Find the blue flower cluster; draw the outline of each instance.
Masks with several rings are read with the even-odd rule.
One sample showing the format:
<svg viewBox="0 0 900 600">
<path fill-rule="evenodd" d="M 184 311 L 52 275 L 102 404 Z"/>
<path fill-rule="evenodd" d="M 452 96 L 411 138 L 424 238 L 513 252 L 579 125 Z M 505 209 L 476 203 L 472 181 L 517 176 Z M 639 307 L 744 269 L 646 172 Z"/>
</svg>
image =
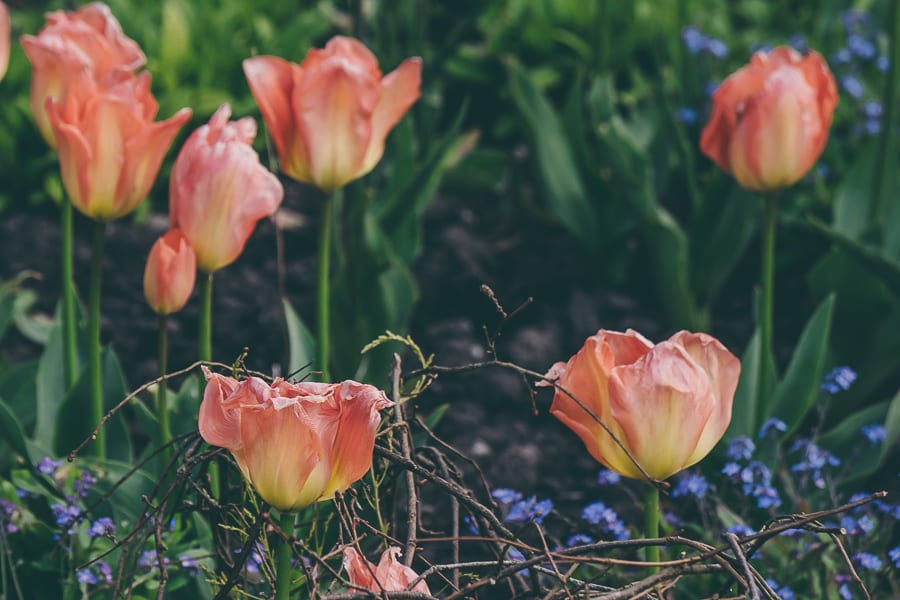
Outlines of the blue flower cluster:
<svg viewBox="0 0 900 600">
<path fill-rule="evenodd" d="M 874 446 L 885 441 L 887 438 L 887 428 L 882 424 L 872 424 L 861 427 L 861 434 L 868 440 L 871 446 Z"/>
<path fill-rule="evenodd" d="M 499 502 L 510 507 L 504 519 L 506 522 L 519 523 L 533 521 L 540 524 L 543 520 L 553 509 L 553 502 L 548 499 L 538 500 L 535 495 L 523 500 L 521 492 L 506 488 L 499 488 L 492 493 L 493 498 Z"/>
<path fill-rule="evenodd" d="M 587 505 L 582 512 L 582 519 L 593 525 L 600 527 L 601 531 L 612 536 L 617 540 L 625 540 L 630 538 L 630 534 L 627 527 L 614 510 L 606 506 L 603 502 L 598 501 Z"/>
<path fill-rule="evenodd" d="M 856 373 L 850 368 L 846 366 L 841 366 L 834 369 L 826 375 L 821 385 L 821 389 L 833 395 L 849 389 L 857 377 Z"/>
<path fill-rule="evenodd" d="M 836 457 L 810 440 L 801 439 L 796 441 L 791 448 L 791 452 L 800 451 L 803 457 L 801 461 L 791 466 L 791 472 L 808 473 L 815 487 L 819 489 L 824 489 L 826 485 L 826 478 L 828 467 L 835 467 L 840 465 L 840 460 Z"/>
<path fill-rule="evenodd" d="M 696 26 L 686 26 L 681 33 L 681 38 L 685 46 L 691 54 L 707 53 L 719 59 L 725 59 L 728 55 L 729 51 L 728 47 L 723 40 L 708 35 L 701 32 Z"/>
<path fill-rule="evenodd" d="M 102 582 L 107 585 L 113 584 L 112 571 L 110 565 L 103 561 L 97 561 L 89 566 L 76 571 L 76 578 L 79 583 L 91 585 L 96 585 Z"/>
<path fill-rule="evenodd" d="M 747 464 L 743 465 L 737 462 L 728 462 L 721 471 L 730 479 L 741 484 L 742 493 L 746 496 L 756 498 L 758 508 L 765 509 L 776 508 L 782 504 L 778 492 L 772 484 L 772 473 L 768 466 L 759 461 L 750 460 Z"/>
<path fill-rule="evenodd" d="M 777 595 L 780 600 L 794 600 L 795 596 L 794 592 L 788 587 L 779 585 L 777 582 L 771 579 L 765 579 L 766 583 L 775 591 Z"/>
<path fill-rule="evenodd" d="M 8 533 L 16 533 L 19 529 L 17 524 L 14 521 L 19 508 L 15 503 L 5 499 L 0 499 L 0 526 Z"/>
<path fill-rule="evenodd" d="M 701 475 L 697 473 L 685 473 L 680 475 L 672 493 L 672 497 L 681 497 L 692 496 L 698 499 L 703 499 L 710 488 L 709 482 Z"/>
</svg>

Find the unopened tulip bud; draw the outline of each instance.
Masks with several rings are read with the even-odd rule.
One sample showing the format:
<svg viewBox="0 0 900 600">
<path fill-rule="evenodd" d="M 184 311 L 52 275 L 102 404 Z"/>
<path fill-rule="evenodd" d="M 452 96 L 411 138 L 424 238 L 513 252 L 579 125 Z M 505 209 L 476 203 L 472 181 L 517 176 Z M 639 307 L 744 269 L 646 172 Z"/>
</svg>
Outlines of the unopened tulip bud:
<svg viewBox="0 0 900 600">
<path fill-rule="evenodd" d="M 158 239 L 151 248 L 145 268 L 143 281 L 145 298 L 152 309 L 163 316 L 181 310 L 188 300 L 194 288 L 196 276 L 196 261 L 193 249 L 178 229 L 172 229 Z"/>
</svg>

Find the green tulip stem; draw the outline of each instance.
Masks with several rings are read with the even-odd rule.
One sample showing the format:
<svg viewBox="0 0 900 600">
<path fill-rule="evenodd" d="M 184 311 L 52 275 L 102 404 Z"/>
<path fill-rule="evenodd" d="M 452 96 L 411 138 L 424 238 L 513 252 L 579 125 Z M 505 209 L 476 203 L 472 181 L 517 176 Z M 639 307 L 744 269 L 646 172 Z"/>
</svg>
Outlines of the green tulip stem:
<svg viewBox="0 0 900 600">
<path fill-rule="evenodd" d="M 772 194 L 767 194 L 764 199 L 762 230 L 761 259 L 761 294 L 759 311 L 761 336 L 759 348 L 757 399 L 757 426 L 768 418 L 772 401 L 770 397 L 769 364 L 769 359 L 772 355 L 773 339 L 773 302 L 775 241 L 777 210 L 776 197 Z"/>
<path fill-rule="evenodd" d="M 198 356 L 199 360 L 208 362 L 212 360 L 212 331 L 211 324 L 213 277 L 213 273 L 209 273 L 201 276 L 200 305 L 199 323 L 198 326 Z"/>
<path fill-rule="evenodd" d="M 317 369 L 321 371 L 321 379 L 325 382 L 330 381 L 329 366 L 330 342 L 330 274 L 331 235 L 333 215 L 333 206 L 341 192 L 340 190 L 335 190 L 331 197 L 325 199 L 321 218 L 318 254 L 317 322 Z"/>
<path fill-rule="evenodd" d="M 285 537 L 279 540 L 276 550 L 276 569 L 275 592 L 275 600 L 289 600 L 292 578 L 292 569 L 291 565 L 292 549 L 292 540 L 294 532 L 295 517 L 294 513 L 285 512 L 280 514 L 280 520 L 279 525 Z"/>
<path fill-rule="evenodd" d="M 166 378 L 167 368 L 167 315 L 161 314 L 159 318 L 158 355 L 158 363 L 160 375 L 162 379 L 159 383 L 157 394 L 157 412 L 160 428 L 160 445 L 165 446 L 170 443 L 172 438 L 167 400 L 167 382 Z"/>
<path fill-rule="evenodd" d="M 652 483 L 648 481 L 648 488 L 644 505 L 645 527 L 644 536 L 649 539 L 659 537 L 660 507 L 659 489 Z M 658 545 L 647 546 L 646 558 L 648 562 L 659 562 L 660 558 L 660 549 Z M 650 567 L 653 572 L 658 571 L 659 567 Z"/>
<path fill-rule="evenodd" d="M 67 392 L 74 387 L 78 374 L 78 367 L 75 298 L 75 293 L 73 275 L 73 208 L 71 203 L 67 198 L 63 198 L 61 210 L 61 280 L 62 302 L 61 310 L 63 349 L 63 367 L 65 386 Z"/>
<path fill-rule="evenodd" d="M 92 423 L 99 424 L 104 416 L 103 383 L 101 360 L 100 322 L 101 308 L 102 269 L 106 221 L 94 221 L 93 232 L 89 292 L 88 347 L 90 386 L 90 415 Z M 106 459 L 106 444 L 104 432 L 101 427 L 97 433 L 95 442 L 92 446 L 94 455 L 101 459 Z"/>
</svg>

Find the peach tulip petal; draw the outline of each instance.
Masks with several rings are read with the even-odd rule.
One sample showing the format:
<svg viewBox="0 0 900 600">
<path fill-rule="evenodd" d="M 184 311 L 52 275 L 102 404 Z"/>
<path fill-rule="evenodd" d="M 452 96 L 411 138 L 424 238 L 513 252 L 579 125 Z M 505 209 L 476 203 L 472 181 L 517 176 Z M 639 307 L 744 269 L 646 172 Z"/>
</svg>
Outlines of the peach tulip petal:
<svg viewBox="0 0 900 600">
<path fill-rule="evenodd" d="M 0 2 L 0 81 L 4 78 L 8 68 L 10 53 L 11 26 L 9 10 L 5 3 Z"/>
<path fill-rule="evenodd" d="M 211 445 L 222 447 L 234 451 L 242 446 L 240 431 L 241 414 L 239 410 L 234 408 L 226 409 L 224 403 L 238 387 L 238 383 L 235 379 L 211 372 L 207 367 L 203 366 L 202 370 L 207 382 L 199 412 L 199 431 L 204 440 Z"/>
<path fill-rule="evenodd" d="M 398 559 L 401 551 L 399 547 L 393 546 L 385 550 L 382 554 L 376 569 L 376 578 L 387 591 L 399 591 L 408 590 L 422 593 L 430 594 L 430 590 L 424 580 L 420 580 L 410 589 L 412 582 L 419 579 L 419 575 L 411 568 L 401 563 Z"/>
<path fill-rule="evenodd" d="M 181 310 L 188 300 L 194 288 L 196 276 L 196 258 L 193 251 L 181 232 L 177 229 L 171 229 L 154 243 L 149 254 L 144 273 L 143 282 L 145 297 L 152 309 L 163 316 Z"/>
<path fill-rule="evenodd" d="M 343 555 L 342 564 L 344 569 L 351 584 L 370 590 L 375 590 L 380 591 L 375 579 L 375 565 L 366 560 L 355 548 L 348 546 L 343 549 Z"/>
<path fill-rule="evenodd" d="M 299 67 L 281 58 L 273 56 L 258 56 L 243 60 L 242 66 L 252 94 L 268 127 L 269 132 L 282 163 L 281 168 L 291 176 L 306 181 L 309 176 L 305 166 L 307 162 L 305 146 L 294 146 L 297 135 L 295 122 L 292 116 L 292 95 L 295 84 L 295 78 L 299 76 Z M 296 157 L 285 161 L 286 156 Z"/>
<path fill-rule="evenodd" d="M 361 170 L 363 174 L 370 172 L 380 160 L 384 151 L 385 140 L 388 134 L 399 122 L 420 96 L 422 62 L 420 58 L 409 58 L 381 81 L 381 96 L 373 112 L 371 140 Z"/>
</svg>

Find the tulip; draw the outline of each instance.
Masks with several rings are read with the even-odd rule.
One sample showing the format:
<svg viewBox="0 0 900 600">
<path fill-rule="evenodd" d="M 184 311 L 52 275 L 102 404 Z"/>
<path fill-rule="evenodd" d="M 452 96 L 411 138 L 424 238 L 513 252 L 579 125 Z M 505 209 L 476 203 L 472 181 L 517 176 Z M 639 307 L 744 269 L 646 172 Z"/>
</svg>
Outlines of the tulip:
<svg viewBox="0 0 900 600">
<path fill-rule="evenodd" d="M 178 130 L 191 116 L 191 109 L 183 108 L 167 121 L 154 122 L 158 107 L 150 91 L 150 75 L 145 72 L 104 88 L 86 76 L 74 80 L 63 100 L 48 97 L 46 110 L 57 141 L 63 183 L 74 207 L 86 215 L 100 221 L 112 220 L 131 213 L 146 197 L 155 179 L 165 154 Z"/>
<path fill-rule="evenodd" d="M 713 94 L 713 113 L 701 136 L 701 150 L 723 170 L 733 175 L 741 186 L 754 191 L 770 191 L 791 185 L 807 173 L 823 151 L 838 98 L 835 80 L 823 58 L 816 51 L 803 55 L 789 47 L 780 47 L 770 52 L 760 51 L 754 54 L 750 63 L 727 78 Z"/>
<path fill-rule="evenodd" d="M 393 546 L 383 552 L 377 567 L 362 556 L 353 547 L 344 547 L 343 552 L 343 566 L 347 573 L 350 583 L 356 586 L 364 588 L 376 594 L 386 591 L 408 591 L 418 592 L 430 595 L 430 590 L 424 580 L 420 580 L 410 589 L 409 585 L 420 577 L 413 569 L 399 562 L 397 558 L 400 553 L 400 548 Z"/>
<path fill-rule="evenodd" d="M 375 56 L 359 41 L 337 35 L 329 41 L 324 49 L 312 49 L 300 65 L 272 56 L 259 56 L 243 60 L 243 70 L 277 149 L 282 171 L 294 179 L 314 185 L 329 193 L 370 172 L 382 157 L 386 135 L 400 120 L 420 95 L 421 59 L 408 58 L 394 71 L 383 78 Z"/>
<path fill-rule="evenodd" d="M 264 217 L 272 215 L 282 202 L 284 191 L 278 179 L 261 165 L 257 154 L 251 145 L 257 131 L 255 120 L 247 117 L 229 123 L 230 107 L 225 103 L 216 112 L 207 124 L 200 127 L 188 138 L 175 161 L 170 180 L 170 226 L 180 228 L 196 253 L 198 268 L 210 273 L 232 263 L 241 253 L 257 222 Z"/>
<path fill-rule="evenodd" d="M 98 82 L 106 83 L 128 77 L 146 63 L 146 57 L 138 45 L 124 34 L 118 22 L 105 4 L 97 2 L 86 5 L 73 12 L 55 11 L 47 14 L 46 24 L 36 36 L 26 35 L 22 37 L 22 44 L 33 68 L 31 90 L 31 108 L 38 127 L 45 139 L 52 147 L 56 146 L 53 131 L 45 110 L 47 98 L 55 97 L 60 98 L 65 95 L 69 82 L 72 78 L 86 75 Z"/>
<path fill-rule="evenodd" d="M 226 448 L 231 452 L 240 469 L 264 500 L 282 512 L 292 512 L 316 502 L 332 498 L 336 491 L 344 491 L 368 471 L 372 462 L 375 434 L 380 421 L 378 411 L 393 404 L 376 387 L 351 381 L 334 384 L 307 382 L 291 384 L 278 377 L 271 385 L 254 376 L 239 382 L 233 378 L 212 373 L 204 367 L 207 383 L 199 415 L 199 432 L 209 444 Z"/>
<path fill-rule="evenodd" d="M 556 363 L 546 375 L 578 400 L 610 430 L 650 477 L 662 480 L 699 461 L 708 454 L 725 432 L 731 419 L 732 403 L 740 371 L 740 361 L 715 338 L 703 333 L 678 332 L 668 340 L 655 345 L 632 329 L 624 333 L 601 330 L 587 339 L 581 350 L 566 363 Z M 643 474 L 625 452 L 590 414 L 563 391 L 556 389 L 550 412 L 576 433 L 594 458 L 610 469 L 628 477 L 643 478 Z"/>
<path fill-rule="evenodd" d="M 149 254 L 144 273 L 143 281 L 145 297 L 149 305 L 160 315 L 168 315 L 182 309 L 192 293 L 196 277 L 196 260 L 193 250 L 179 229 L 171 229 L 154 243 Z"/>
<path fill-rule="evenodd" d="M 5 3 L 0 0 L 0 81 L 5 76 L 8 66 L 10 54 L 10 45 L 11 27 L 9 10 Z"/>
</svg>

